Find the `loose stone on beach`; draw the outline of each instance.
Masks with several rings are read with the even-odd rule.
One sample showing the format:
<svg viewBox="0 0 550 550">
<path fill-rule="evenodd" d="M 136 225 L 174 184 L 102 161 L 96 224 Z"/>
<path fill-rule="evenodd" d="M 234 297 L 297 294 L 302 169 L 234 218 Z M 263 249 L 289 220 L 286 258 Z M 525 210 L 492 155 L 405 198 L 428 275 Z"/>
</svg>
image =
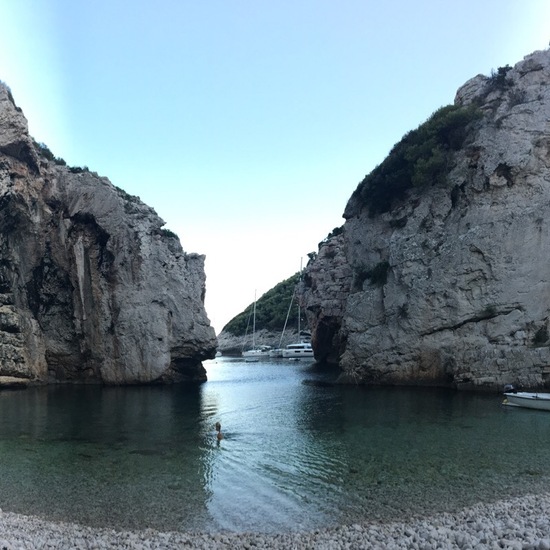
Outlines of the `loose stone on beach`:
<svg viewBox="0 0 550 550">
<path fill-rule="evenodd" d="M 457 513 L 446 513 L 407 522 L 374 523 L 362 525 L 357 523 L 332 529 L 322 529 L 311 532 L 300 532 L 273 534 L 255 533 L 209 533 L 161 532 L 149 529 L 135 532 L 93 528 L 74 524 L 49 522 L 38 518 L 0 511 L 0 550 L 27 550 L 40 548 L 57 549 L 101 549 L 122 548 L 135 550 L 189 548 L 205 549 L 248 548 L 333 550 L 331 549 L 361 549 L 400 550 L 404 548 L 423 550 L 438 549 L 525 549 L 550 550 L 550 494 L 527 496 L 472 506 Z"/>
</svg>

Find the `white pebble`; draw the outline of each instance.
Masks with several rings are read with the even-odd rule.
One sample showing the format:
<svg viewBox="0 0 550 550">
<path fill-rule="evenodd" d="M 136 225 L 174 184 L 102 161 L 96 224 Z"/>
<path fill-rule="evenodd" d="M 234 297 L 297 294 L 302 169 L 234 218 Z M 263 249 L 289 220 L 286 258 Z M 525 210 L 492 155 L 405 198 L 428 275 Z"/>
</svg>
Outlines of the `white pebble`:
<svg viewBox="0 0 550 550">
<path fill-rule="evenodd" d="M 201 533 L 195 534 L 180 532 L 162 533 L 149 529 L 137 532 L 119 531 L 112 529 L 94 529 L 73 524 L 48 522 L 34 517 L 0 512 L 0 550 L 23 550 L 39 548 L 60 549 L 67 548 L 148 550 L 169 550 L 179 548 L 192 548 L 214 550 L 241 548 L 250 550 L 271 549 L 306 549 L 333 550 L 367 548 L 386 550 L 405 548 L 424 550 L 455 548 L 466 549 L 550 550 L 550 494 L 530 496 L 474 506 L 457 513 L 436 515 L 431 518 L 405 522 L 357 524 L 330 529 L 317 529 L 311 532 L 283 533 L 275 534 Z"/>
</svg>

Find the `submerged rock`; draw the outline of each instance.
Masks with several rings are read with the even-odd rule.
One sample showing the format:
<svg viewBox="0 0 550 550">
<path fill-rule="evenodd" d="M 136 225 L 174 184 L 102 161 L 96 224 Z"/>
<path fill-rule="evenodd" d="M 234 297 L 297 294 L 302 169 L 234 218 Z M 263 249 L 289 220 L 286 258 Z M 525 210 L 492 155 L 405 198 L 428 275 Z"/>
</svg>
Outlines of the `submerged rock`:
<svg viewBox="0 0 550 550">
<path fill-rule="evenodd" d="M 512 68 L 504 67 L 491 77 L 477 76 L 465 84 L 456 94 L 455 107 L 476 108 L 480 116 L 465 129 L 460 147 L 446 149 L 444 177 L 435 170 L 443 157 L 434 156 L 414 167 L 417 180 L 404 191 L 400 179 L 394 176 L 395 194 L 361 183 L 345 209 L 343 233 L 322 244 L 317 258 L 307 266 L 302 292 L 317 357 L 325 356 L 341 366 L 343 380 L 367 383 L 440 385 L 460 388 L 499 389 L 511 382 L 538 388 L 550 384 L 550 281 L 548 263 L 550 251 L 550 50 L 532 53 Z M 417 178 L 422 169 L 426 176 L 421 181 Z"/>
<path fill-rule="evenodd" d="M 27 121 L 15 104 L 8 88 L 0 83 L 0 376 L 10 376 L 35 382 L 91 382 L 119 384 L 205 380 L 202 360 L 215 356 L 217 341 L 204 309 L 205 279 L 203 255 L 184 253 L 177 236 L 162 228 L 164 223 L 154 210 L 111 184 L 109 180 L 85 169 L 67 167 L 46 156 L 43 148 L 37 145 L 28 134 Z"/>
</svg>

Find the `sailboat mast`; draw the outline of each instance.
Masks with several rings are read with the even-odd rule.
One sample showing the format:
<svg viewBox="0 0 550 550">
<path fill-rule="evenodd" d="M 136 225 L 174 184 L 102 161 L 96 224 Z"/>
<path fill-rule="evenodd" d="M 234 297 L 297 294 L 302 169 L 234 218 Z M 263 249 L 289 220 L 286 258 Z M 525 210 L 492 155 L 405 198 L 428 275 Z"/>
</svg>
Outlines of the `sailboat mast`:
<svg viewBox="0 0 550 550">
<path fill-rule="evenodd" d="M 256 293 L 257 291 L 255 289 L 255 295 L 253 307 L 253 332 L 252 345 L 252 349 L 256 349 L 255 342 L 255 336 L 256 316 Z"/>
<path fill-rule="evenodd" d="M 298 296 L 297 296 L 298 316 L 298 338 L 300 342 L 301 340 L 301 329 L 300 325 L 301 321 L 301 313 L 300 304 Z M 299 282 L 301 282 L 302 276 L 302 268 L 303 270 L 302 263 L 302 257 L 300 260 L 300 269 Z"/>
<path fill-rule="evenodd" d="M 300 316 L 301 318 L 300 311 L 300 306 L 299 301 L 297 301 L 298 311 L 298 337 L 300 338 L 301 331 L 300 324 Z"/>
</svg>

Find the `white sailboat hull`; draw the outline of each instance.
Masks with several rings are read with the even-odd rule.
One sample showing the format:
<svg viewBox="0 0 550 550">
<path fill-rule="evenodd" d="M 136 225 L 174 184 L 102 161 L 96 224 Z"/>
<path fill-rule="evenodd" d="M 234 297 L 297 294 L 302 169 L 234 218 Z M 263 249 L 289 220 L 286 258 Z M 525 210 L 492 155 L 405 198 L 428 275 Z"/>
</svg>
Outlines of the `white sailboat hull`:
<svg viewBox="0 0 550 550">
<path fill-rule="evenodd" d="M 253 349 L 242 352 L 242 356 L 249 362 L 253 361 L 257 361 L 261 359 L 268 359 L 270 356 L 271 347 L 267 346 L 263 346 L 260 348 Z"/>
<path fill-rule="evenodd" d="M 253 313 L 253 320 L 252 343 L 252 349 L 246 351 L 242 351 L 242 356 L 246 362 L 256 362 L 262 359 L 268 359 L 270 350 L 272 349 L 271 346 L 261 346 L 257 348 L 255 343 L 256 321 L 256 293 L 254 298 Z"/>
</svg>

